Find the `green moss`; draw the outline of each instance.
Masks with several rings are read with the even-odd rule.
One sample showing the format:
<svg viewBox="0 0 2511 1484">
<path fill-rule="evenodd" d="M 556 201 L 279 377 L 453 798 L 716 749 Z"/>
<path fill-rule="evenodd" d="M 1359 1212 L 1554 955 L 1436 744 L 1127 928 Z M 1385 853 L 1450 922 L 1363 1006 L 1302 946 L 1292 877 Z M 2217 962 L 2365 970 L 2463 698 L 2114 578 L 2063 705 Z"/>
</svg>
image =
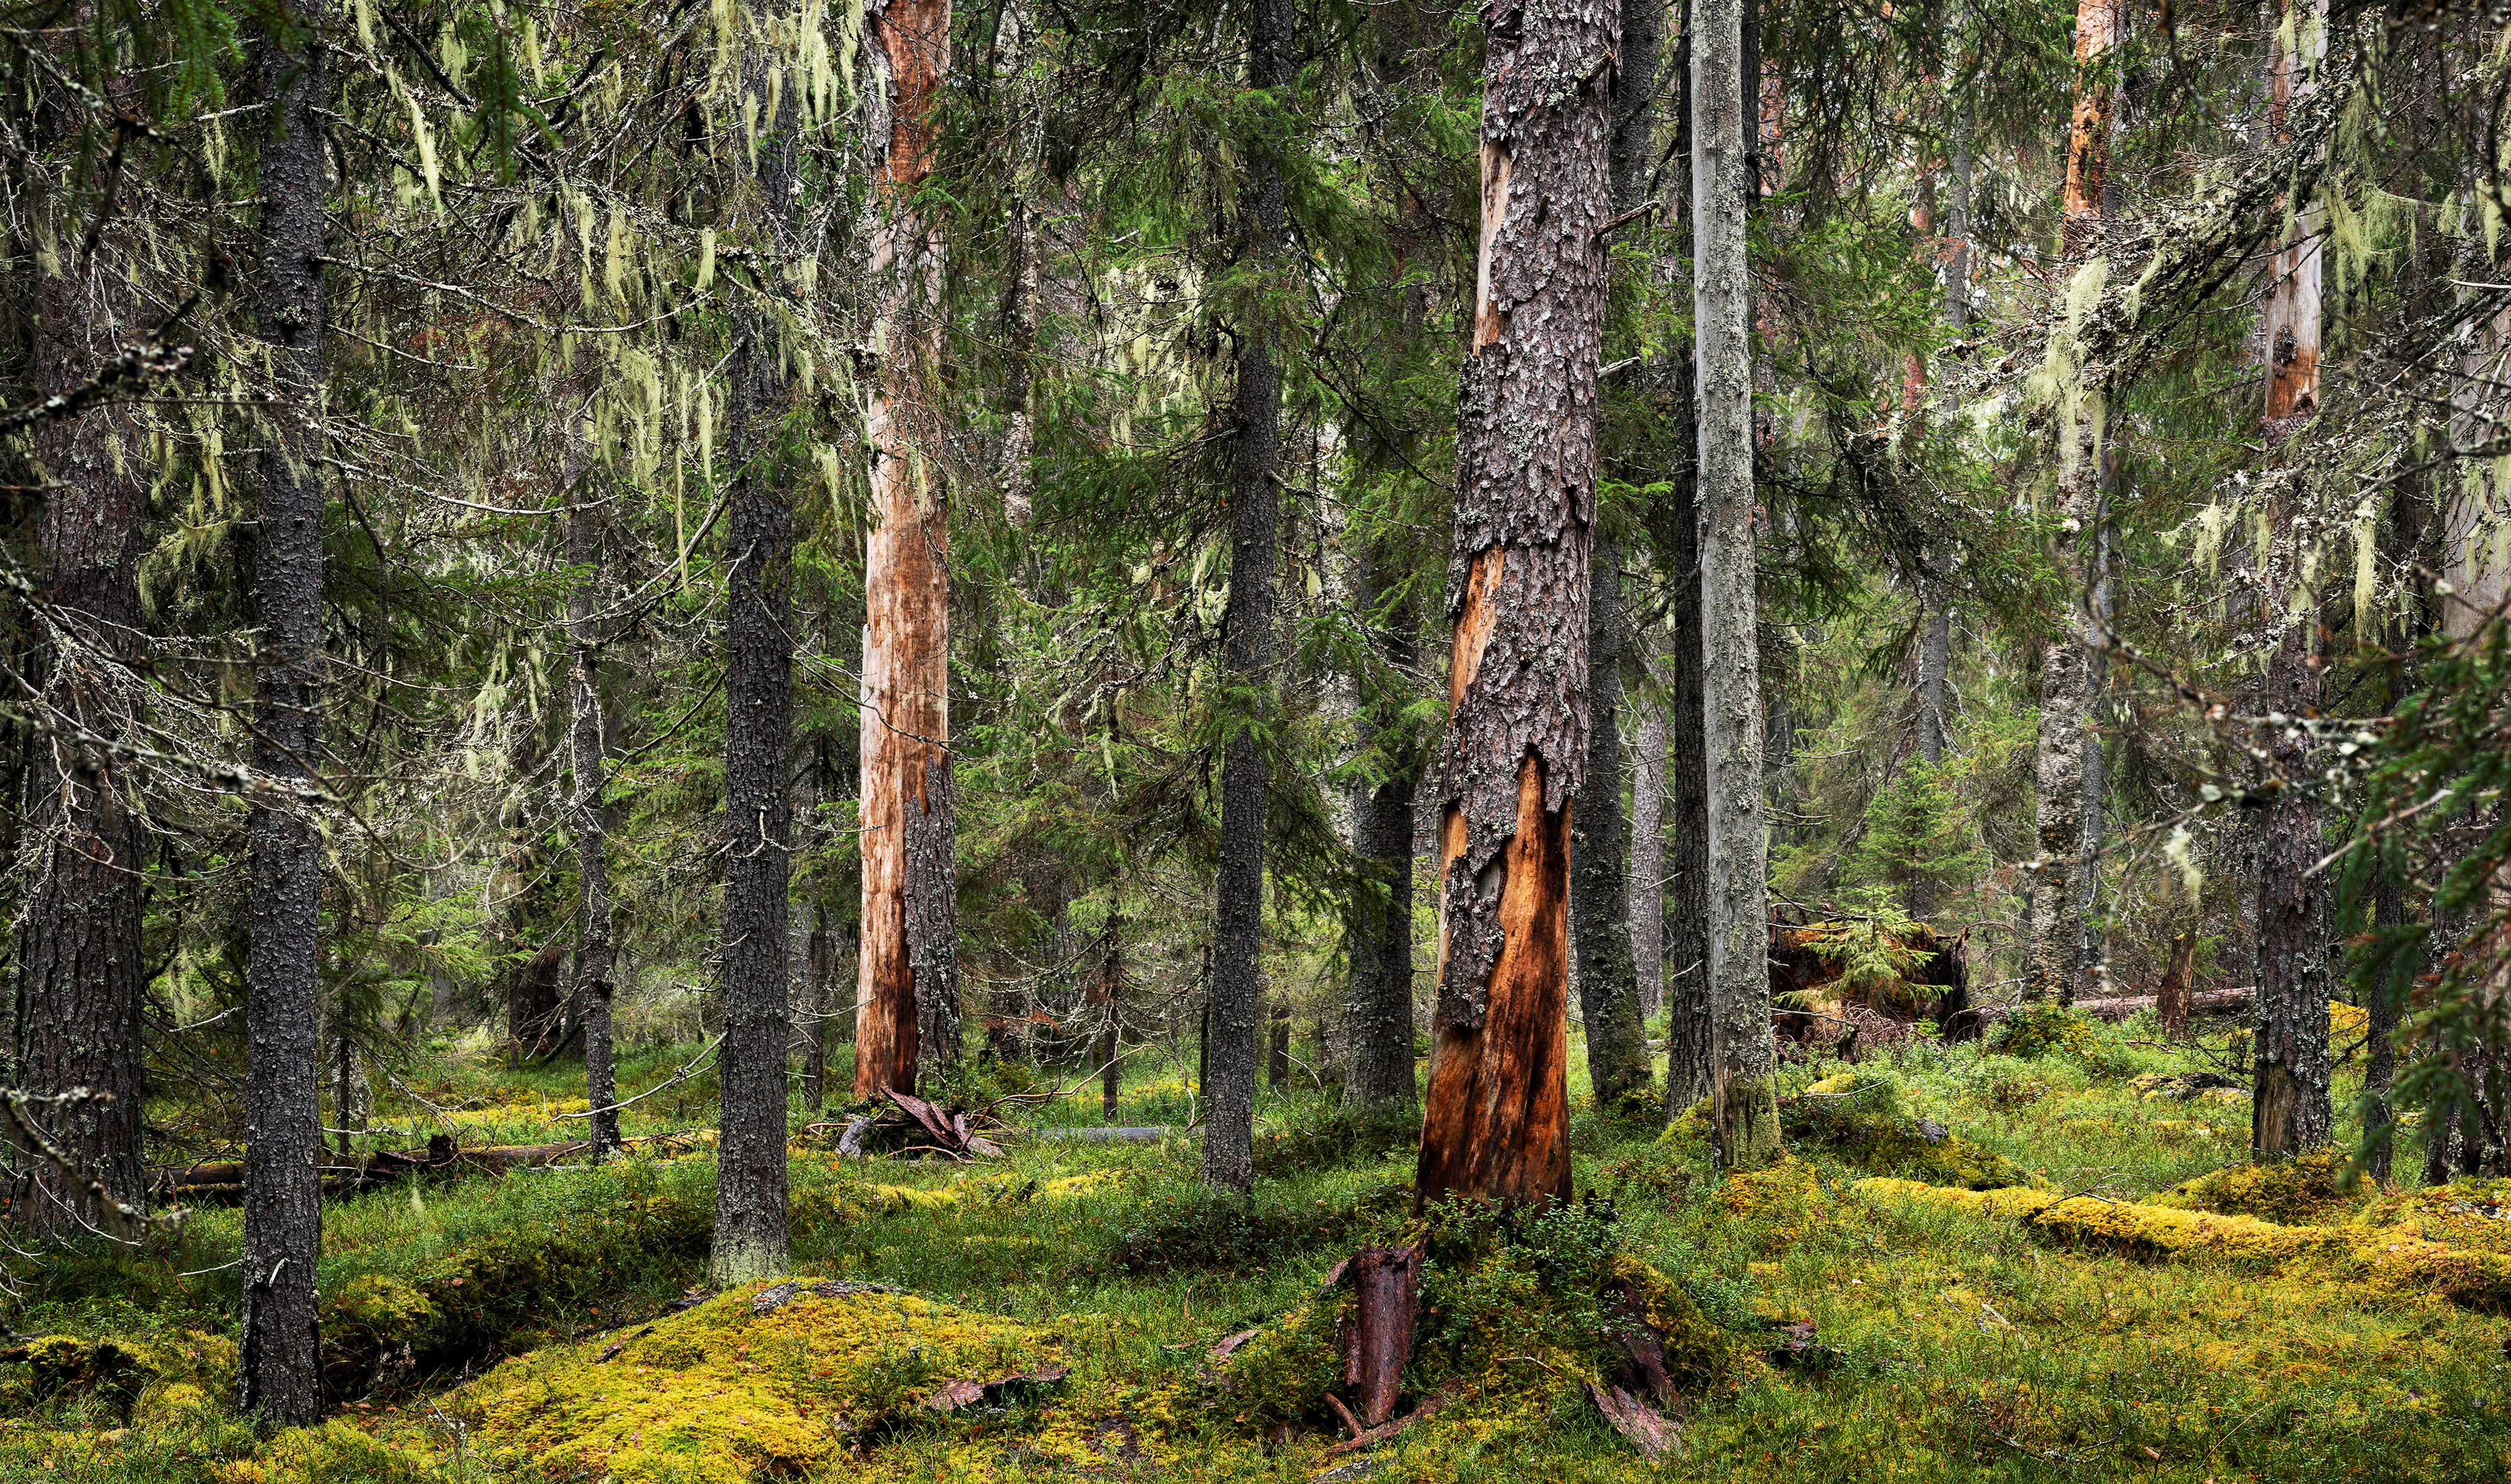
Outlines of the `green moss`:
<svg viewBox="0 0 2511 1484">
<path fill-rule="evenodd" d="M 676 1476 L 719 1480 L 808 1473 L 836 1461 L 851 1445 L 876 1441 L 932 1414 L 926 1406 L 947 1382 L 996 1382 L 1056 1360 L 1055 1345 L 1029 1327 L 907 1295 L 799 1279 L 799 1290 L 765 1314 L 753 1302 L 768 1284 L 747 1284 L 622 1337 L 557 1346 L 504 1363 L 449 1398 L 450 1409 L 468 1420 L 492 1467 L 530 1462 L 547 1472 L 580 1471 L 625 1484 L 656 1484 Z"/>
<path fill-rule="evenodd" d="M 0 1405 L 14 1411 L 44 1401 L 93 1397 L 119 1418 L 143 1419 L 215 1407 L 233 1384 L 237 1347 L 226 1337 L 198 1332 L 180 1332 L 147 1338 L 120 1336 L 89 1338 L 60 1335 L 38 1336 L 0 1353 L 18 1374 L 0 1380 Z"/>
<path fill-rule="evenodd" d="M 2054 1051 L 2087 1057 L 2097 1056 L 2101 1048 L 2097 1032 L 2085 1016 L 2048 1001 L 2018 1006 L 1999 1025 L 1989 1046 L 1997 1053 L 2031 1060 Z"/>
<path fill-rule="evenodd" d="M 2020 1174 L 2006 1159 L 1910 1112 L 1901 1083 L 1886 1072 L 1862 1068 L 1827 1079 L 1782 1104 L 1781 1121 L 1790 1146 L 1801 1153 L 1818 1150 L 1831 1154 L 1864 1174 L 1896 1176 L 1975 1190 L 1995 1189 L 2020 1183 Z"/>
<path fill-rule="evenodd" d="M 432 1478 L 426 1458 L 378 1439 L 336 1420 L 314 1427 L 282 1431 L 262 1442 L 249 1459 L 211 1465 L 207 1475 L 218 1484 L 419 1484 Z"/>
<path fill-rule="evenodd" d="M 2511 1179 L 2467 1180 L 2380 1196 L 2355 1217 L 2357 1225 L 2401 1232 L 2456 1248 L 2511 1254 Z"/>
<path fill-rule="evenodd" d="M 2345 1161 L 2333 1151 L 2319 1151 L 2275 1164 L 2235 1164 L 2190 1180 L 2150 1200 L 2153 1205 L 2232 1215 L 2244 1215 L 2290 1226 L 2323 1220 L 2360 1198 L 2338 1188 Z"/>
</svg>

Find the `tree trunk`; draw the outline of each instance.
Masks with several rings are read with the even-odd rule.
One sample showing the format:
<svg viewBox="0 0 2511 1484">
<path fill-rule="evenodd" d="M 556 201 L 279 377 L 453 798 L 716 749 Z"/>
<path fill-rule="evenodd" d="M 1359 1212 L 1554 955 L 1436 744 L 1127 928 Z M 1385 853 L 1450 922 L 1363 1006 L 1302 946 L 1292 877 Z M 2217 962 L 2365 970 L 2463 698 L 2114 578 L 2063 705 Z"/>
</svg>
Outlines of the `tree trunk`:
<svg viewBox="0 0 2511 1484">
<path fill-rule="evenodd" d="M 872 450 L 871 496 L 878 523 L 868 541 L 861 789 L 863 905 L 854 1096 L 868 1101 L 885 1087 L 913 1092 L 921 1075 L 956 1069 L 959 1043 L 955 892 L 955 812 L 949 730 L 947 523 L 939 466 L 921 451 L 935 412 L 926 390 L 940 353 L 941 238 L 912 204 L 932 167 L 939 125 L 933 113 L 948 66 L 949 0 L 881 0 L 870 7 L 890 126 L 874 183 L 882 213 L 873 233 L 871 269 L 880 307 L 873 342 L 885 348 L 865 430 Z"/>
<path fill-rule="evenodd" d="M 1597 489 L 1597 388 L 1606 284 L 1607 151 L 1618 13 L 1609 0 L 1568 0 L 1499 16 L 1487 25 L 1479 257 L 1471 352 L 1461 373 L 1457 488 L 1448 593 L 1453 639 L 1441 790 L 1440 963 L 1430 1082 L 1415 1188 L 1416 1211 L 1452 1193 L 1510 1204 L 1568 1199 L 1565 1078 L 1570 831 L 1589 742 L 1585 640 Z"/>
<path fill-rule="evenodd" d="M 2309 739 L 2299 722 L 2272 726 L 2267 745 L 2276 781 L 2261 826 L 2252 1157 L 2263 1162 L 2325 1146 L 2332 1130 L 2327 969 L 2315 930 L 2322 877 L 2311 874 L 2323 845 Z M 2304 484 L 2284 449 L 2290 437 L 2316 409 L 2321 319 L 2320 257 L 2311 209 L 2296 211 L 2297 240 L 2277 252 L 2264 328 L 2269 360 L 2262 426 L 2272 457 L 2285 466 L 2270 476 L 2281 486 L 2283 552 L 2271 572 L 2300 571 Z M 2320 691 L 2315 649 L 2316 604 L 2299 585 L 2271 583 L 2270 614 L 2283 628 L 2267 669 L 2263 699 L 2269 714 L 2298 718 L 2316 713 Z M 2298 46 L 2287 51 L 2280 34 L 2271 40 L 2271 129 L 2283 135 L 2289 108 L 2307 89 L 2325 45 L 2324 0 L 2287 5 Z"/>
<path fill-rule="evenodd" d="M 812 922 L 805 958 L 807 979 L 808 1032 L 805 1039 L 803 1077 L 803 1107 L 806 1118 L 817 1119 L 826 1107 L 828 1086 L 828 1047 L 831 1023 L 831 996 L 835 974 L 835 938 L 830 928 L 826 907 L 814 902 L 811 911 Z"/>
<path fill-rule="evenodd" d="M 2060 629 L 2043 644 L 2034 774 L 2038 857 L 2030 887 L 2024 999 L 2072 1004 L 2080 976 L 2083 930 L 2076 877 L 2083 847 L 2086 723 L 2092 701 L 2091 652 L 2097 643 L 2084 548 L 2100 523 L 2105 503 L 2108 411 L 2099 367 L 2084 361 L 2080 338 L 2107 271 L 2103 233 L 2109 126 L 2108 54 L 2119 40 L 2124 12 L 2118 0 L 2078 0 L 2075 39 L 2077 78 L 2070 129 L 2062 231 L 2072 321 L 2061 334 L 2068 381 L 2058 414 L 2058 496 L 2061 523 L 2051 542 L 2067 602 Z"/>
<path fill-rule="evenodd" d="M 1752 76 L 1743 65 L 1744 30 L 1739 0 L 1694 0 L 1691 83 L 1695 363 L 1697 367 L 1703 742 L 1705 756 L 1708 991 L 1713 1040 L 1714 1125 L 1722 1161 L 1729 1168 L 1758 1168 L 1782 1157 L 1775 1084 L 1776 1054 L 1768 1000 L 1766 880 L 1752 453 L 1752 361 L 1746 244 Z"/>
<path fill-rule="evenodd" d="M 116 671 L 141 656 L 142 615 L 135 579 L 148 512 L 147 455 L 135 421 L 109 401 L 75 418 L 38 424 L 34 451 L 45 488 L 32 522 L 44 621 L 35 625 L 36 725 L 23 762 L 21 831 L 8 858 L 19 872 L 16 1040 L 13 1075 L 23 1091 L 51 1096 L 85 1087 L 103 1098 L 57 1106 L 47 1131 L 78 1163 L 77 1183 L 30 1173 L 13 1191 L 9 1212 L 29 1236 L 72 1237 L 94 1228 L 116 1231 L 146 1202 L 141 1145 L 144 875 L 148 838 L 125 792 L 136 786 L 115 759 L 77 734 L 119 741 L 131 723 L 128 683 Z M 90 255 L 38 254 L 32 369 L 38 398 L 78 388 L 109 363 L 132 327 L 123 232 L 113 232 Z M 80 226 L 64 193 L 50 227 L 59 241 L 75 243 Z M 56 91 L 56 117 L 83 117 L 77 100 Z M 75 139 L 55 143 L 74 160 Z"/>
<path fill-rule="evenodd" d="M 1665 986 L 1664 839 L 1667 763 L 1670 743 L 1666 708 L 1660 701 L 1644 702 L 1635 743 L 1632 826 L 1628 888 L 1631 899 L 1631 932 L 1640 1011 L 1643 1021 L 1663 1007 Z"/>
<path fill-rule="evenodd" d="M 2106 643 L 2089 644 L 2084 657 L 2086 694 L 2079 835 L 2074 880 L 2075 910 L 2080 935 L 2075 982 L 2082 996 L 2096 999 L 2111 996 L 2105 969 L 2105 928 L 2100 916 L 2100 866 L 2106 816 L 2106 761 L 2102 733 L 2108 669 Z M 2105 448 L 2105 491 L 2094 530 L 2090 570 L 2092 632 L 2105 636 L 2111 629 L 2113 613 L 2107 488 L 2116 483 L 2116 442 L 2112 439 Z"/>
<path fill-rule="evenodd" d="M 1231 726 L 1224 746 L 1215 954 L 1209 1034 L 1209 1111 L 1201 1176 L 1210 1185 L 1246 1192 L 1253 1184 L 1253 1115 L 1256 1071 L 1256 1029 L 1262 999 L 1259 949 L 1264 863 L 1266 763 L 1252 726 Z M 1234 446 L 1230 502 L 1232 553 L 1225 618 L 1226 708 L 1253 707 L 1268 692 L 1278 492 L 1274 486 L 1279 458 L 1280 380 L 1272 335 L 1258 309 L 1253 322 L 1238 326 Z M 1286 195 L 1278 162 L 1258 149 L 1249 157 L 1247 185 L 1240 205 L 1243 258 L 1269 259 L 1281 246 L 1287 227 Z M 1287 90 L 1294 77 L 1292 0 L 1252 0 L 1248 84 L 1258 90 Z"/>
<path fill-rule="evenodd" d="M 1346 1013 L 1343 1094 L 1345 1105 L 1357 1109 L 1410 1108 L 1416 1099 L 1413 1047 L 1412 969 L 1412 908 L 1414 847 L 1414 781 L 1408 764 L 1395 767 L 1359 803 L 1352 843 L 1368 876 L 1355 905 L 1351 987 Z M 1415 661 L 1417 630 L 1412 605 L 1406 600 L 1371 624 L 1372 641 L 1387 671 L 1398 676 L 1409 672 Z M 1388 552 L 1371 551 L 1359 605 L 1364 615 L 1375 615 L 1394 576 Z"/>
<path fill-rule="evenodd" d="M 612 1000 L 615 954 L 603 804 L 603 718 L 599 690 L 599 638 L 594 619 L 602 562 L 592 512 L 578 489 L 568 512 L 565 539 L 567 560 L 577 571 L 569 598 L 567 632 L 573 660 L 570 675 L 570 732 L 574 785 L 572 803 L 580 890 L 580 932 L 575 983 L 585 1030 L 585 1068 L 591 1138 L 597 1157 L 621 1147 L 613 1061 Z"/>
<path fill-rule="evenodd" d="M 787 1136 L 791 1008 L 789 972 L 792 620 L 791 601 L 792 519 L 776 422 L 785 415 L 789 380 L 771 318 L 758 314 L 738 324 L 725 382 L 730 460 L 727 626 L 724 896 L 722 917 L 723 1040 L 719 1054 L 721 1110 L 711 1276 L 719 1287 L 774 1275 L 789 1268 Z M 792 89 L 776 90 L 768 57 L 753 53 L 741 65 L 742 103 L 755 109 L 757 137 L 735 200 L 763 257 L 780 264 L 795 251 L 791 212 L 797 184 L 797 104 Z"/>
<path fill-rule="evenodd" d="M 1626 1093 L 1648 1086 L 1650 1073 L 1628 885 L 1629 835 L 1621 798 L 1621 654 L 1627 638 L 1618 545 L 1600 537 L 1592 553 L 1587 645 L 1591 731 L 1585 780 L 1578 797 L 1572 901 L 1579 1002 L 1586 1034 L 1591 1086 L 1599 1109 L 1609 1108 Z M 1639 208 L 1646 185 L 1657 63 L 1660 0 L 1628 0 L 1622 5 L 1607 175 L 1609 208 L 1616 215 Z"/>
<path fill-rule="evenodd" d="M 1098 1024 L 1094 1053 L 1100 1075 L 1102 1121 L 1111 1124 L 1118 1121 L 1121 1084 L 1119 1051 L 1122 1007 L 1123 967 L 1122 917 L 1111 910 L 1101 936 L 1100 959 L 1089 995 Z"/>
<path fill-rule="evenodd" d="M 257 47 L 264 109 L 258 190 L 262 209 L 255 266 L 259 336 L 268 348 L 275 401 L 264 427 L 255 535 L 255 770 L 279 786 L 313 787 L 324 662 L 323 282 L 328 188 L 323 114 L 328 102 L 328 52 L 316 36 L 325 12 L 303 0 L 290 0 L 270 19 Z M 250 942 L 247 970 L 246 1142 L 238 1408 L 271 1427 L 310 1424 L 322 1414 L 315 1284 L 321 1237 L 317 1162 L 321 1154 L 318 1081 L 320 834 L 304 810 L 256 803 L 250 818 Z"/>
<path fill-rule="evenodd" d="M 1700 572 L 1699 404 L 1696 351 L 1687 336 L 1672 345 L 1671 393 L 1677 450 L 1667 476 L 1671 490 L 1657 511 L 1658 540 L 1666 554 L 1672 588 L 1669 696 L 1674 774 L 1671 800 L 1672 854 L 1665 874 L 1673 891 L 1674 913 L 1665 951 L 1668 1056 L 1666 1106 L 1670 1121 L 1712 1094 L 1715 1052 L 1709 995 L 1709 905 L 1706 663 Z M 1674 115 L 1678 137 L 1670 155 L 1669 218 L 1682 245 L 1675 249 L 1677 263 L 1687 257 L 1693 189 L 1691 125 L 1693 18 L 1689 0 L 1685 0 L 1674 73 L 1683 96 Z"/>
<path fill-rule="evenodd" d="M 1271 1005 L 1269 1018 L 1269 1042 L 1266 1062 L 1266 1086 L 1275 1093 L 1284 1093 L 1290 1085 L 1292 1066 L 1291 1049 L 1293 1018 L 1287 997 L 1276 994 Z"/>
</svg>

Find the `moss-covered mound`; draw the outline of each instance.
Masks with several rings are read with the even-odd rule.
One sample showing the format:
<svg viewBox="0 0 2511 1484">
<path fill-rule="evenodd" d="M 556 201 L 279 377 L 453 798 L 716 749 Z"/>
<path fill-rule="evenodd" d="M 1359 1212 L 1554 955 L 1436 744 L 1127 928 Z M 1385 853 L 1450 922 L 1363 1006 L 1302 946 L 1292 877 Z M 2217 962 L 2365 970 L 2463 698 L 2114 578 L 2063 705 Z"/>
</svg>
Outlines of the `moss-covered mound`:
<svg viewBox="0 0 2511 1484">
<path fill-rule="evenodd" d="M 1996 1189 L 2020 1183 L 2019 1171 L 2001 1156 L 1951 1132 L 1942 1123 L 1912 1114 L 1901 1083 L 1885 1072 L 1862 1069 L 1832 1076 L 1781 1104 L 1782 1127 L 1791 1149 L 1828 1152 L 1863 1174 L 1892 1176 L 1974 1190 Z"/>
<path fill-rule="evenodd" d="M 1023 1386 L 1047 1386 L 1062 1375 L 1054 1343 L 1027 1326 L 869 1285 L 797 1279 L 745 1286 L 624 1335 L 553 1347 L 505 1362 L 450 1398 L 492 1465 L 531 1460 L 542 1471 L 645 1484 L 676 1478 L 724 1480 L 809 1473 L 920 1417 L 986 1401 L 1016 1400 Z"/>
<path fill-rule="evenodd" d="M 2374 1200 L 2356 1217 L 2356 1224 L 2377 1229 L 2412 1233 L 2418 1237 L 2455 1247 L 2511 1255 L 2511 1178 L 2468 1181 L 2388 1194 Z"/>
<path fill-rule="evenodd" d="M 2098 1246 L 2144 1257 L 2213 1259 L 2264 1269 L 2310 1263 L 2329 1276 L 2358 1279 L 2377 1293 L 2433 1295 L 2464 1308 L 2491 1313 L 2511 1312 L 2511 1256 L 2430 1241 L 2411 1230 L 2354 1225 L 2286 1226 L 2238 1215 L 2224 1215 L 2029 1189 L 1972 1192 L 1929 1186 L 1912 1181 L 1877 1178 L 1859 1181 L 1856 1192 L 1885 1201 L 1932 1204 L 2018 1220 L 2039 1237 L 2063 1244 Z"/>
<path fill-rule="evenodd" d="M 2334 1151 L 2320 1151 L 2274 1164 L 2237 1163 L 2183 1183 L 2149 1202 L 2158 1206 L 2251 1217 L 2287 1226 L 2320 1222 L 2356 1201 L 2362 1193 L 2339 1190 L 2345 1161 Z"/>
<path fill-rule="evenodd" d="M 19 1414 L 38 1401 L 67 1397 L 88 1399 L 117 1421 L 145 1423 L 214 1410 L 232 1387 L 237 1355 L 235 1342 L 224 1336 L 187 1331 L 168 1336 L 82 1338 L 66 1335 L 38 1336 L 0 1351 L 0 1412 Z"/>
</svg>

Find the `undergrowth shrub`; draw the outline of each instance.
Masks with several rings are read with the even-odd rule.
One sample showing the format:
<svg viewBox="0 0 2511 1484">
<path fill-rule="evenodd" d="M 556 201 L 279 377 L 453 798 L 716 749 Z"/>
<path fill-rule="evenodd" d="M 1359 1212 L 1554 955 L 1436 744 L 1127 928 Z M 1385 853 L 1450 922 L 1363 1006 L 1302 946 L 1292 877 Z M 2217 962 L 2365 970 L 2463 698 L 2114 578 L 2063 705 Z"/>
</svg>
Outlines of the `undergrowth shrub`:
<svg viewBox="0 0 2511 1484">
<path fill-rule="evenodd" d="M 1408 1109 L 1353 1110 L 1336 1105 L 1299 1104 L 1279 1129 L 1263 1132 L 1255 1139 L 1255 1170 L 1260 1179 L 1285 1179 L 1321 1170 L 1412 1155 L 1418 1148 L 1420 1121 L 1417 1112 Z"/>
<path fill-rule="evenodd" d="M 1862 1173 L 1894 1175 L 1969 1189 L 1994 1189 L 2019 1183 L 2019 1171 L 2003 1157 L 1912 1112 L 1902 1081 L 1880 1069 L 1861 1069 L 1833 1077 L 1781 1103 L 1782 1128 L 1791 1148 L 1827 1152 Z"/>
<path fill-rule="evenodd" d="M 1196 1185 L 1183 1193 L 1146 1200 L 1131 1220 L 1122 1223 L 1100 1254 L 1101 1265 L 1109 1273 L 1132 1275 L 1199 1271 L 1248 1272 L 1265 1269 L 1290 1257 L 1347 1242 L 1364 1220 L 1358 1206 L 1296 1201 L 1269 1192 L 1247 1197 Z"/>
</svg>

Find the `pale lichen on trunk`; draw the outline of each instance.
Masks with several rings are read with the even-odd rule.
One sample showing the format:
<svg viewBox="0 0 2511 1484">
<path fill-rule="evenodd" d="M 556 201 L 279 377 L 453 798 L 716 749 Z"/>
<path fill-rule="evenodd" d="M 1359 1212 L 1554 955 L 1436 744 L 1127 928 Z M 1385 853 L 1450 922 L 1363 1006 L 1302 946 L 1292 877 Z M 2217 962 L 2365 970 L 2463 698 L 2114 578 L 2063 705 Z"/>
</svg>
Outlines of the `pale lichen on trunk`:
<svg viewBox="0 0 2511 1484">
<path fill-rule="evenodd" d="M 1483 116 L 1483 196 L 1473 345 L 1460 378 L 1457 491 L 1448 590 L 1452 636 L 1449 717 L 1442 753 L 1440 881 L 1441 944 L 1434 1046 L 1415 1198 L 1424 1206 L 1452 1192 L 1514 1204 L 1568 1198 L 1565 1069 L 1570 825 L 1589 742 L 1586 668 L 1589 581 L 1597 489 L 1597 400 L 1605 285 L 1606 167 L 1618 12 L 1605 0 L 1573 0 L 1551 8 L 1492 3 L 1483 11 L 1487 50 Z"/>
</svg>

